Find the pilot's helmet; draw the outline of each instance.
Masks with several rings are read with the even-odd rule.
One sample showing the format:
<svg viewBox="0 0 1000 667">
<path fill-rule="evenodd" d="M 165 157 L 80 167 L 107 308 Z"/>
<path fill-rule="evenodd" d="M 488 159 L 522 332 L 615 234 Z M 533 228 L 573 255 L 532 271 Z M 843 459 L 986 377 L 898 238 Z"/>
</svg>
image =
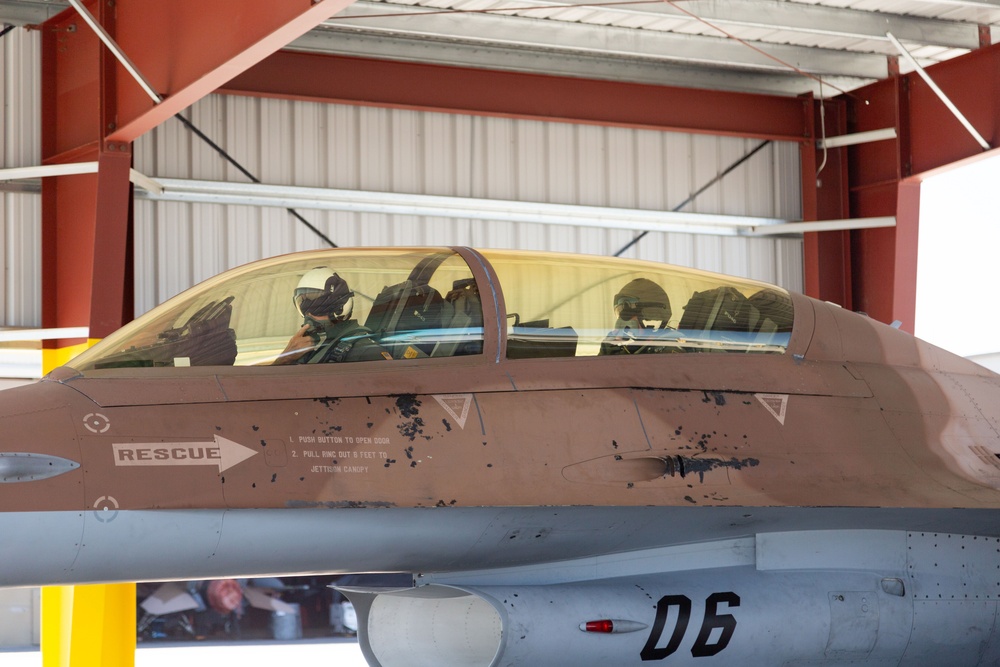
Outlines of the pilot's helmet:
<svg viewBox="0 0 1000 667">
<path fill-rule="evenodd" d="M 626 284 L 616 295 L 614 301 L 615 313 L 621 322 L 628 322 L 636 320 L 645 328 L 664 328 L 671 317 L 671 309 L 668 296 L 662 288 L 651 280 L 643 278 L 638 278 Z"/>
<path fill-rule="evenodd" d="M 318 267 L 307 272 L 300 280 L 293 294 L 293 301 L 296 308 L 303 317 L 314 316 L 326 316 L 332 322 L 344 321 L 350 318 L 353 310 L 353 292 L 341 277 L 326 267 Z"/>
</svg>

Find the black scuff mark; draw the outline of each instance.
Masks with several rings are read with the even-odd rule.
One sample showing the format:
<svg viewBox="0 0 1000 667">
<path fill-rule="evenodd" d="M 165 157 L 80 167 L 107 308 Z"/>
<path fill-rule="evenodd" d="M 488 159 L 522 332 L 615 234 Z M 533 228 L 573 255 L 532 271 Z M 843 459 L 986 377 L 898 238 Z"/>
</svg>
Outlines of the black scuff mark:
<svg viewBox="0 0 1000 667">
<path fill-rule="evenodd" d="M 274 473 L 272 474 L 271 483 L 275 483 L 277 478 L 277 473 Z"/>
<path fill-rule="evenodd" d="M 257 425 L 252 425 L 252 430 L 255 431 L 255 432 L 260 430 L 260 427 Z"/>
<path fill-rule="evenodd" d="M 612 440 L 612 445 L 613 449 L 617 450 L 619 446 L 616 440 Z"/>
<path fill-rule="evenodd" d="M 407 458 L 411 460 L 413 459 L 413 452 L 414 448 L 412 446 L 403 451 L 405 452 L 404 453 Z"/>
<path fill-rule="evenodd" d="M 260 442 L 261 447 L 263 448 L 267 446 L 266 440 L 261 439 Z"/>
<path fill-rule="evenodd" d="M 318 431 L 314 430 L 313 433 L 330 439 L 326 442 L 332 442 L 332 438 L 334 434 L 342 431 L 344 427 L 340 426 L 329 426 Z"/>
<path fill-rule="evenodd" d="M 724 394 L 719 391 L 703 391 L 704 396 L 702 400 L 703 403 L 709 403 L 714 401 L 717 406 L 721 407 L 726 405 L 726 400 Z"/>
<path fill-rule="evenodd" d="M 374 425 L 373 422 L 367 422 L 366 425 L 368 429 L 371 429 L 373 426 Z"/>
<path fill-rule="evenodd" d="M 222 431 L 222 427 L 217 425 L 215 428 L 218 431 Z"/>
<path fill-rule="evenodd" d="M 285 503 L 286 508 L 293 509 L 304 509 L 323 508 L 328 509 L 361 508 L 392 508 L 396 506 L 395 503 L 380 501 L 310 501 L 290 500 Z"/>
<path fill-rule="evenodd" d="M 409 418 L 417 415 L 421 403 L 414 394 L 408 394 L 396 396 L 396 406 L 403 418 Z"/>
<path fill-rule="evenodd" d="M 421 403 L 415 395 L 410 394 L 402 395 L 396 397 L 396 407 L 400 415 L 405 421 L 397 426 L 400 433 L 411 441 L 415 441 L 418 436 L 426 440 L 430 440 L 431 436 L 424 436 L 423 431 L 424 423 L 422 418 L 418 416 L 419 410 Z"/>
<path fill-rule="evenodd" d="M 399 424 L 397 428 L 402 435 L 412 441 L 416 440 L 418 436 L 426 440 L 430 440 L 432 437 L 423 435 L 423 429 L 424 423 L 421 417 L 416 417 L 409 421 Z"/>
<path fill-rule="evenodd" d="M 754 458 L 738 459 L 734 457 L 727 459 L 674 456 L 663 459 L 667 469 L 667 475 L 672 476 L 678 475 L 683 478 L 690 474 L 698 474 L 700 482 L 704 482 L 705 474 L 718 469 L 729 469 L 740 470 L 755 467 L 760 463 L 759 459 Z"/>
<path fill-rule="evenodd" d="M 451 432 L 452 428 L 448 420 L 443 418 L 442 422 L 446 430 L 446 432 Z"/>
<path fill-rule="evenodd" d="M 684 500 L 692 504 L 697 504 L 697 500 L 696 502 L 691 496 L 684 496 Z"/>
<path fill-rule="evenodd" d="M 318 402 L 324 405 L 328 409 L 332 410 L 334 406 L 338 405 L 342 399 L 334 397 L 323 397 L 315 399 Z"/>
</svg>

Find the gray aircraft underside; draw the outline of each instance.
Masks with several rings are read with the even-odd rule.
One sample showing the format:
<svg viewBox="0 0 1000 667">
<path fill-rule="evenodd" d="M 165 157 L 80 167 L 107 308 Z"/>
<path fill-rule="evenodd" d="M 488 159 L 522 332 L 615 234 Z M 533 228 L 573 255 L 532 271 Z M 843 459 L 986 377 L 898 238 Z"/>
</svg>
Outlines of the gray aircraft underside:
<svg viewBox="0 0 1000 667">
<path fill-rule="evenodd" d="M 117 510 L 107 507 L 91 511 L 0 514 L 0 531 L 5 537 L 0 550 L 6 584 L 196 578 L 300 572 L 400 571 L 420 564 L 411 590 L 347 590 L 362 618 L 360 640 L 367 659 L 379 667 L 544 665 L 549 667 L 591 665 L 991 665 L 1000 663 L 1000 642 L 995 631 L 1000 574 L 995 565 L 1000 546 L 1000 529 L 988 510 L 843 509 L 831 508 L 603 508 L 599 507 L 301 510 Z M 612 631 L 587 632 L 587 622 L 611 621 Z"/>
</svg>

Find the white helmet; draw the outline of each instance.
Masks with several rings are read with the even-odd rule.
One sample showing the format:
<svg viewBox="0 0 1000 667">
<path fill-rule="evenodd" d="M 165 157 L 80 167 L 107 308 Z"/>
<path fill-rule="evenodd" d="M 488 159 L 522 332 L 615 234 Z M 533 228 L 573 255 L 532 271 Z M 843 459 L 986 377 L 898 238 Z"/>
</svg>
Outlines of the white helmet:
<svg viewBox="0 0 1000 667">
<path fill-rule="evenodd" d="M 353 310 L 353 298 L 354 294 L 345 281 L 327 267 L 318 267 L 307 272 L 300 280 L 293 294 L 293 303 L 300 314 L 304 317 L 311 315 L 328 317 L 331 322 L 345 321 L 350 318 Z"/>
</svg>

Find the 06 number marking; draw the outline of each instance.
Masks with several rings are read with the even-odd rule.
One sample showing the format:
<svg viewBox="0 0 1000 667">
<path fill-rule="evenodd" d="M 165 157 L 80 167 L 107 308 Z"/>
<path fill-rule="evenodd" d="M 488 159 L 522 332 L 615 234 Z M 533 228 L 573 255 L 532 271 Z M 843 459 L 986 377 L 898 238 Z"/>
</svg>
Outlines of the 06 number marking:
<svg viewBox="0 0 1000 667">
<path fill-rule="evenodd" d="M 692 602 L 686 595 L 668 595 L 661 598 L 657 603 L 655 620 L 649 637 L 640 655 L 643 661 L 662 660 L 676 652 L 687 630 L 690 621 Z M 740 597 L 732 592 L 712 593 L 706 600 L 703 623 L 691 650 L 692 657 L 707 657 L 716 655 L 727 647 L 735 631 L 737 624 L 736 618 L 731 614 L 718 614 L 718 603 L 726 603 L 729 608 L 739 607 Z M 670 611 L 675 606 L 678 612 L 674 626 L 666 645 L 659 647 Z M 713 631 L 718 628 L 721 632 L 713 644 L 708 643 Z"/>
</svg>

